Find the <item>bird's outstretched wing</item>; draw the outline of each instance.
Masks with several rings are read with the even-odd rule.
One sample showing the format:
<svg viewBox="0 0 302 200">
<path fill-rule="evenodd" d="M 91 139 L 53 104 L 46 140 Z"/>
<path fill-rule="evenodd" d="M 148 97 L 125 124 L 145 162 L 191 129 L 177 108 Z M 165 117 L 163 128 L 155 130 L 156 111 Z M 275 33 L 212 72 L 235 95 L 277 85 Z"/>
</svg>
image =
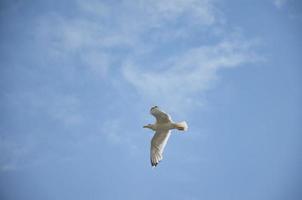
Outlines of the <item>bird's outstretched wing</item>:
<svg viewBox="0 0 302 200">
<path fill-rule="evenodd" d="M 156 119 L 157 123 L 165 123 L 170 122 L 172 121 L 170 115 L 162 111 L 156 106 L 155 106 L 151 108 L 150 112 Z"/>
<path fill-rule="evenodd" d="M 156 132 L 153 137 L 151 143 L 151 150 L 150 155 L 151 165 L 155 167 L 163 158 L 163 152 L 168 140 L 170 135 L 170 131 L 168 130 L 164 131 L 156 131 Z"/>
</svg>

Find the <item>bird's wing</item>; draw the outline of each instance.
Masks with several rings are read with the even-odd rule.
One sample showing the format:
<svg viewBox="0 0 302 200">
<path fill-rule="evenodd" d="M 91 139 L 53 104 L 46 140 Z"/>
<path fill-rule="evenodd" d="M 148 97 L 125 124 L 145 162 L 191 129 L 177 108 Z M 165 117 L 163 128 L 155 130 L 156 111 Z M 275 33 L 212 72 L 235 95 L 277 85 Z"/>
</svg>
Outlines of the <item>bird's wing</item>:
<svg viewBox="0 0 302 200">
<path fill-rule="evenodd" d="M 153 137 L 151 143 L 151 150 L 150 155 L 151 165 L 153 166 L 157 166 L 157 165 L 163 158 L 163 152 L 168 140 L 170 135 L 170 131 L 168 130 L 164 131 L 156 131 L 156 132 Z"/>
<path fill-rule="evenodd" d="M 151 108 L 150 112 L 156 119 L 157 123 L 165 123 L 170 122 L 172 121 L 170 115 L 166 113 L 161 110 L 156 106 L 155 106 Z"/>
</svg>

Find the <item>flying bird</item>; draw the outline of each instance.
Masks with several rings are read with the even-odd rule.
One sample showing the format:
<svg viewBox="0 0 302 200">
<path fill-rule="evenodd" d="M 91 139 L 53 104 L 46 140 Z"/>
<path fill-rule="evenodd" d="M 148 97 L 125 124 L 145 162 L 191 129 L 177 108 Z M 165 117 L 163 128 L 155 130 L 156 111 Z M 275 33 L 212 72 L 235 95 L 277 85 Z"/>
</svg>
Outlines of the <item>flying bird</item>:
<svg viewBox="0 0 302 200">
<path fill-rule="evenodd" d="M 155 133 L 151 141 L 151 145 L 150 158 L 152 167 L 156 167 L 159 162 L 163 159 L 163 152 L 169 138 L 172 129 L 176 129 L 182 131 L 187 131 L 188 127 L 186 122 L 184 121 L 177 123 L 173 122 L 169 114 L 165 113 L 164 111 L 160 110 L 158 106 L 155 106 L 151 108 L 150 112 L 156 119 L 156 120 L 155 124 L 149 124 L 142 127 L 144 128 L 148 128 L 154 131 L 155 131 Z"/>
</svg>

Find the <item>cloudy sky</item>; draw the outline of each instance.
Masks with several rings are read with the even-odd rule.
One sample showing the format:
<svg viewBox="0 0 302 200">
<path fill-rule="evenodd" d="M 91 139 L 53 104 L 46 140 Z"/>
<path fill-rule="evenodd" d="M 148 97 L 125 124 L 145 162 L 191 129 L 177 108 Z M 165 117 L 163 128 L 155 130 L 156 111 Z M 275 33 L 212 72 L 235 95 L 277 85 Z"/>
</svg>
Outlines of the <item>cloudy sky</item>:
<svg viewBox="0 0 302 200">
<path fill-rule="evenodd" d="M 0 200 L 76 200 L 123 199 L 226 200 L 297 200 L 302 198 L 302 82 L 302 3 L 298 0 L 139 0 L 135 1 L 119 0 L 38 1 L 4 0 L 0 3 L 0 188 Z M 149 147 L 153 132 L 143 129 L 143 125 L 155 121 L 149 113 L 150 106 L 157 105 L 171 114 L 175 121 L 186 120 L 190 126 L 186 134 L 174 133 L 170 139 L 164 155 L 164 160 L 153 170 L 149 160 Z"/>
</svg>

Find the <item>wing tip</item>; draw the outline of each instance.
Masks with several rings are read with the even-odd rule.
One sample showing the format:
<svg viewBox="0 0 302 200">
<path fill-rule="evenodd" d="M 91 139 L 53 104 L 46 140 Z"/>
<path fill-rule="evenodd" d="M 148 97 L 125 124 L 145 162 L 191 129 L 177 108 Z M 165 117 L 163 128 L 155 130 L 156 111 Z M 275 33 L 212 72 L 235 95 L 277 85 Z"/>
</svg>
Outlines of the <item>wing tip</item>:
<svg viewBox="0 0 302 200">
<path fill-rule="evenodd" d="M 154 168 L 158 165 L 160 161 L 156 162 L 152 162 L 151 160 L 151 164 L 152 168 Z"/>
</svg>

